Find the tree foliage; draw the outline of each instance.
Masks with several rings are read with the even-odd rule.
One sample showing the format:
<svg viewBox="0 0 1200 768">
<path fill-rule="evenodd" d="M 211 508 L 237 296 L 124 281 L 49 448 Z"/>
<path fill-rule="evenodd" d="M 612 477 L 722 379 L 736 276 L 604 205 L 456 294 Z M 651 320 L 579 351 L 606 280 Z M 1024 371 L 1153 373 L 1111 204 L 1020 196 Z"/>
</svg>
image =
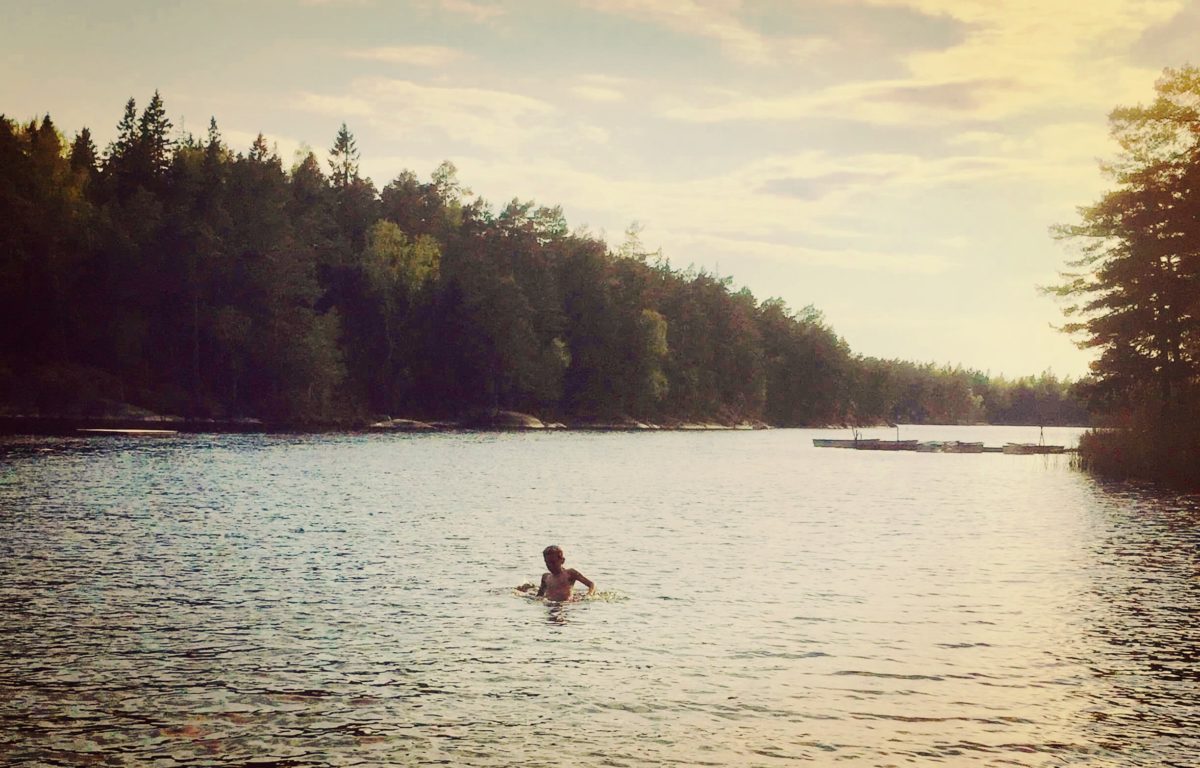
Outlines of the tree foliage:
<svg viewBox="0 0 1200 768">
<path fill-rule="evenodd" d="M 1151 104 L 1115 108 L 1109 117 L 1110 128 L 1121 149 L 1115 160 L 1102 168 L 1113 185 L 1096 203 L 1081 209 L 1079 223 L 1056 228 L 1058 236 L 1079 245 L 1080 253 L 1053 291 L 1071 302 L 1066 312 L 1073 318 L 1064 328 L 1080 337 L 1080 344 L 1100 351 L 1085 389 L 1095 408 L 1105 411 L 1119 429 L 1091 435 L 1079 445 L 1084 463 L 1106 474 L 1159 480 L 1194 488 L 1200 481 L 1196 468 L 1200 460 L 1200 154 L 1200 68 L 1167 69 L 1155 85 L 1157 95 Z"/>
<path fill-rule="evenodd" d="M 1200 367 L 1200 194 L 1200 69 L 1167 70 L 1156 85 L 1157 97 L 1150 105 L 1116 108 L 1110 115 L 1111 132 L 1121 147 L 1120 155 L 1104 169 L 1114 186 L 1098 202 L 1082 209 L 1079 223 L 1057 227 L 1058 236 L 1079 244 L 1080 254 L 1054 291 L 1072 301 L 1066 312 L 1073 318 L 1065 329 L 1080 336 L 1082 345 L 1101 351 L 1093 367 L 1095 396 L 1114 407 L 1145 396 L 1151 386 L 1166 410 L 1176 409 L 1192 397 Z"/>
</svg>

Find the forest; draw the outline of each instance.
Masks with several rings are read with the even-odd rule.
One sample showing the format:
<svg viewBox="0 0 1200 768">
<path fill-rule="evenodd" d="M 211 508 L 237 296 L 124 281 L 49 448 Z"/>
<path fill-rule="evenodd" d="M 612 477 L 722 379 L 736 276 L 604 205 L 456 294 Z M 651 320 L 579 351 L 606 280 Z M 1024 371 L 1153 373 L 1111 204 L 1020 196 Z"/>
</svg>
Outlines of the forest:
<svg viewBox="0 0 1200 768">
<path fill-rule="evenodd" d="M 566 222 L 561 208 L 515 199 L 496 209 L 466 189 L 449 161 L 435 169 L 427 181 L 406 170 L 380 190 L 359 172 L 360 157 L 353 134 L 343 124 L 324 162 L 311 150 L 287 166 L 261 135 L 244 151 L 227 146 L 214 119 L 203 137 L 177 132 L 157 91 L 141 110 L 129 99 L 111 145 L 99 150 L 86 127 L 68 140 L 47 115 L 23 123 L 0 115 L 0 416 L 94 416 L 134 410 L 197 419 L 253 418 L 284 427 L 356 426 L 385 416 L 448 419 L 491 409 L 517 410 L 577 425 L 626 418 L 667 425 L 694 421 L 801 426 L 925 423 L 1086 424 L 1082 384 L 1044 374 L 1011 380 L 959 367 L 857 356 L 812 305 L 795 311 L 778 298 L 758 299 L 727 277 L 691 267 L 678 269 L 660 252 L 644 248 L 633 225 L 619 247 Z"/>
</svg>

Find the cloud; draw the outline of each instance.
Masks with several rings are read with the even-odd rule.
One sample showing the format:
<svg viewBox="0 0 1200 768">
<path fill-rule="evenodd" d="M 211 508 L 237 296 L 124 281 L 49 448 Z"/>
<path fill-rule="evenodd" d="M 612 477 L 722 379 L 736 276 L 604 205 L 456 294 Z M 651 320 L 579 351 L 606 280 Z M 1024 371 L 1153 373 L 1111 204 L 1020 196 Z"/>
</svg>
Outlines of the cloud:
<svg viewBox="0 0 1200 768">
<path fill-rule="evenodd" d="M 881 88 L 874 94 L 874 98 L 884 102 L 917 108 L 927 108 L 963 112 L 975 112 L 984 104 L 985 95 L 1015 86 L 1011 80 L 1001 79 L 991 80 L 957 81 L 930 83 L 909 83 Z"/>
<path fill-rule="evenodd" d="M 1200 28 L 1200 4 L 1190 3 L 1178 11 L 1176 15 L 1145 30 L 1133 49 L 1135 56 L 1148 65 L 1157 66 L 1167 63 L 1179 65 L 1189 61 L 1195 62 L 1196 55 L 1196 30 Z"/>
<path fill-rule="evenodd" d="M 1034 3 L 998 3 L 987 0 L 871 0 L 878 5 L 906 7 L 930 14 L 943 14 L 960 21 L 969 32 L 960 43 L 940 50 L 924 51 L 907 56 L 905 62 L 914 83 L 940 82 L 951 78 L 1010 81 L 1017 85 L 1000 94 L 992 110 L 1006 116 L 1066 106 L 1108 107 L 1141 91 L 1153 78 L 1153 72 L 1131 62 L 1127 54 L 1146 31 L 1172 18 L 1184 3 L 1176 0 L 1095 0 L 1084 5 L 1072 0 L 1044 0 Z"/>
<path fill-rule="evenodd" d="M 542 137 L 552 124 L 549 118 L 558 112 L 555 107 L 542 100 L 510 92 L 476 88 L 432 86 L 406 80 L 375 77 L 352 81 L 345 96 L 327 96 L 309 93 L 302 94 L 299 107 L 341 118 L 349 115 L 367 118 L 373 125 L 386 131 L 396 131 L 409 138 L 422 135 L 438 138 L 443 137 L 500 152 L 512 152 L 526 143 Z"/>
<path fill-rule="evenodd" d="M 833 192 L 856 186 L 877 184 L 890 178 L 890 174 L 869 173 L 850 171 L 839 171 L 818 176 L 800 177 L 785 177 L 768 179 L 759 186 L 759 190 L 767 194 L 776 195 L 804 200 L 812 200 L 821 198 Z"/>
<path fill-rule="evenodd" d="M 789 93 L 766 97 L 729 99 L 713 105 L 669 104 L 662 109 L 666 117 L 686 122 L 713 123 L 738 121 L 779 122 L 796 122 L 817 118 L 854 121 L 884 125 L 940 125 L 948 121 L 997 119 L 1002 116 L 998 95 L 1014 87 L 1014 83 L 1002 79 L 972 80 L 952 80 L 921 82 L 910 80 L 892 80 L 844 83 L 806 93 Z"/>
<path fill-rule="evenodd" d="M 774 242 L 767 240 L 717 237 L 705 235 L 684 236 L 678 241 L 685 252 L 724 253 L 764 260 L 811 267 L 833 268 L 842 270 L 929 275 L 945 272 L 953 266 L 950 261 L 939 255 L 931 253 L 869 250 L 852 248 L 821 249 L 798 244 Z"/>
<path fill-rule="evenodd" d="M 652 176 L 633 176 L 610 170 L 585 170 L 573 159 L 536 155 L 520 160 L 478 157 L 458 163 L 463 168 L 470 168 L 471 185 L 485 196 L 503 199 L 517 193 L 565 203 L 573 221 L 599 226 L 608 231 L 620 233 L 633 215 L 648 225 L 647 237 L 658 237 L 672 259 L 690 259 L 683 243 L 753 241 L 782 243 L 820 240 L 850 248 L 864 239 L 859 220 L 849 221 L 845 216 L 844 196 L 878 189 L 867 177 L 891 173 L 891 168 L 904 166 L 905 158 L 865 157 L 849 164 L 814 152 L 775 158 L 705 177 L 673 180 Z M 800 199 L 762 191 L 770 180 L 801 173 L 817 174 L 858 173 L 862 178 L 856 187 L 822 199 Z M 839 228 L 830 223 L 840 217 L 847 225 Z"/>
<path fill-rule="evenodd" d="M 348 117 L 367 117 L 376 113 L 374 107 L 364 99 L 348 96 L 333 96 L 304 92 L 300 92 L 297 106 L 301 109 L 322 114 L 331 115 L 340 119 L 344 119 Z"/>
<path fill-rule="evenodd" d="M 454 158 L 472 187 L 489 200 L 529 197 L 564 204 L 570 220 L 619 234 L 633 216 L 645 223 L 647 247 L 661 247 L 674 263 L 736 264 L 740 258 L 843 270 L 869 270 L 926 275 L 944 273 L 962 258 L 971 225 L 937 219 L 942 206 L 962 200 L 967 210 L 978 210 L 990 200 L 1003 202 L 1016 189 L 1027 190 L 1032 199 L 1045 192 L 1037 174 L 1063 173 L 1068 181 L 1079 177 L 1078 169 L 1065 164 L 1046 163 L 1043 154 L 1022 156 L 1015 145 L 1011 158 L 972 154 L 969 142 L 965 153 L 929 158 L 910 153 L 866 153 L 844 156 L 815 151 L 764 157 L 720 173 L 682 179 L 619 172 L 597 161 L 590 170 L 581 166 L 578 154 L 542 152 L 542 145 L 528 144 L 523 155 L 510 151 L 495 155 L 486 147 L 473 156 L 458 155 Z"/>
<path fill-rule="evenodd" d="M 465 53 L 457 49 L 441 46 L 399 46 L 397 47 L 381 47 L 362 50 L 351 50 L 344 52 L 347 58 L 373 61 L 419 67 L 445 67 L 464 59 Z"/>
<path fill-rule="evenodd" d="M 946 142 L 949 146 L 958 147 L 976 147 L 1002 153 L 1009 153 L 1016 149 L 1020 144 L 1019 140 L 1011 134 L 996 131 L 972 129 L 959 132 L 948 137 Z"/>
<path fill-rule="evenodd" d="M 626 92 L 633 82 L 625 78 L 596 74 L 582 75 L 578 81 L 568 86 L 568 91 L 577 97 L 589 101 L 604 103 L 612 103 L 626 100 Z"/>
<path fill-rule="evenodd" d="M 1105 109 L 1141 95 L 1158 72 L 1134 63 L 1127 53 L 1142 40 L 1162 38 L 1162 25 L 1175 17 L 1183 3 L 1177 0 L 1098 0 L 1083 6 L 1073 0 L 1047 0 L 1035 3 L 998 3 L 993 0 L 863 0 L 870 7 L 908 10 L 925 16 L 950 18 L 963 33 L 950 44 L 901 55 L 890 77 L 837 82 L 820 88 L 748 96 L 739 93 L 718 98 L 702 92 L 662 105 L 665 116 L 687 122 L 797 122 L 816 118 L 855 121 L 867 124 L 925 126 L 946 123 L 995 121 L 1070 109 Z M 716 6 L 728 17 L 738 8 L 733 2 Z M 633 1 L 603 0 L 602 4 L 624 7 Z M 760 40 L 763 51 L 775 43 Z"/>
<path fill-rule="evenodd" d="M 506 10 L 497 4 L 474 2 L 470 0 L 439 0 L 439 5 L 443 10 L 466 18 L 476 23 L 485 23 L 502 16 L 506 14 Z"/>
<path fill-rule="evenodd" d="M 741 3 L 734 0 L 709 0 L 705 3 L 698 0 L 582 0 L 582 6 L 606 13 L 627 16 L 639 21 L 657 24 L 673 30 L 716 41 L 729 57 L 744 63 L 759 64 L 768 62 L 770 46 L 766 39 L 740 21 L 737 16 Z"/>
<path fill-rule="evenodd" d="M 595 102 L 608 103 L 620 102 L 625 100 L 625 96 L 623 92 L 619 90 L 607 87 L 584 84 L 580 84 L 569 87 L 570 92 L 582 99 Z"/>
<path fill-rule="evenodd" d="M 776 198 L 785 203 L 799 204 L 814 217 L 824 217 L 825 221 L 869 218 L 872 211 L 891 210 L 893 200 L 907 200 L 935 194 L 944 189 L 969 185 L 981 190 L 988 185 L 1027 181 L 1034 177 L 1037 163 L 1043 158 L 999 157 L 983 154 L 948 154 L 944 156 L 927 157 L 912 153 L 865 153 L 854 155 L 842 155 L 808 152 L 795 155 L 765 159 L 744 169 L 742 175 L 744 186 L 760 201 Z"/>
</svg>

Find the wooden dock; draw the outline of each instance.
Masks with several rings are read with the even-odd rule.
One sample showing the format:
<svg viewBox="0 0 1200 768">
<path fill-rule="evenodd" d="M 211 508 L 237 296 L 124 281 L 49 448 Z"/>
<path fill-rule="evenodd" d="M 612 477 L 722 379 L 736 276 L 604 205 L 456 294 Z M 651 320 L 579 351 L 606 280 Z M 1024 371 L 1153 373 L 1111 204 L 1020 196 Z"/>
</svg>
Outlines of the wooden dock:
<svg viewBox="0 0 1200 768">
<path fill-rule="evenodd" d="M 1038 443 L 1007 443 L 1002 446 L 986 446 L 980 442 L 939 441 L 861 439 L 827 439 L 813 438 L 813 447 L 827 447 L 879 451 L 911 451 L 925 453 L 998 453 L 1012 455 L 1041 455 L 1069 453 L 1075 450 L 1061 445 L 1050 445 Z"/>
</svg>

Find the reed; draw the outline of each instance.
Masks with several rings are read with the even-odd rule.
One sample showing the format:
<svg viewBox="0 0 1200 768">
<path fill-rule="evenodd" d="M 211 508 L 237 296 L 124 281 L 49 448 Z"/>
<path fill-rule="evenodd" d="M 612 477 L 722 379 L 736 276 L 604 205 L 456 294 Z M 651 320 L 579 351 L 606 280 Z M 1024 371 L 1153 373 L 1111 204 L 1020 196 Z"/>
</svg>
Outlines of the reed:
<svg viewBox="0 0 1200 768">
<path fill-rule="evenodd" d="M 1073 460 L 1074 466 L 1107 478 L 1149 481 L 1186 491 L 1200 491 L 1200 415 L 1194 412 L 1176 413 L 1170 418 L 1154 416 L 1144 410 L 1128 414 L 1117 426 L 1090 430 L 1081 436 L 1078 452 Z"/>
</svg>

